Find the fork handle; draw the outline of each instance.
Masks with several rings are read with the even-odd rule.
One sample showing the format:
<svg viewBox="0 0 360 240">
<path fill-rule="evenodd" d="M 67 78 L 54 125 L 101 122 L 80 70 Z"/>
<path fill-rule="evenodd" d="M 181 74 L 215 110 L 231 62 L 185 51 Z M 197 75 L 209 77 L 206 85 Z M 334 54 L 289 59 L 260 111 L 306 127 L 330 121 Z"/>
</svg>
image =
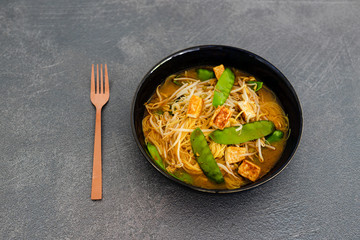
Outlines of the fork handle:
<svg viewBox="0 0 360 240">
<path fill-rule="evenodd" d="M 101 149 L 101 108 L 96 108 L 95 132 L 94 141 L 93 167 L 92 182 L 91 199 L 94 200 L 101 200 L 102 198 L 102 170 Z"/>
</svg>

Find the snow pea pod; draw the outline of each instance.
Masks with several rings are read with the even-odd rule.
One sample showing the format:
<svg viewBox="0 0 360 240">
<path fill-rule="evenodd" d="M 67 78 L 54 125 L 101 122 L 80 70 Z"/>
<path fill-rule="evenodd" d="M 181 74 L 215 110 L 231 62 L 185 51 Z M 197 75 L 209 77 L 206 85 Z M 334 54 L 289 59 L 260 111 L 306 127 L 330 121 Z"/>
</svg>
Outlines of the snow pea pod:
<svg viewBox="0 0 360 240">
<path fill-rule="evenodd" d="M 238 127 L 229 127 L 222 130 L 216 130 L 211 133 L 210 138 L 215 142 L 221 144 L 238 144 L 257 139 L 268 135 L 275 131 L 275 127 L 272 121 L 258 121 L 256 122 L 248 123 L 243 125 L 241 131 L 236 131 Z"/>
<path fill-rule="evenodd" d="M 278 130 L 275 131 L 270 135 L 266 138 L 267 142 L 271 143 L 280 141 L 283 138 L 284 134 L 282 131 Z"/>
<path fill-rule="evenodd" d="M 263 84 L 263 82 L 255 81 L 249 81 L 245 83 L 251 85 L 251 88 L 256 92 L 262 88 Z"/>
<path fill-rule="evenodd" d="M 147 148 L 150 154 L 150 155 L 155 162 L 160 168 L 166 172 L 167 172 L 163 163 L 163 161 L 156 147 L 157 146 L 155 146 L 149 142 L 148 144 L 147 142 Z"/>
<path fill-rule="evenodd" d="M 231 70 L 227 67 L 219 79 L 215 87 L 213 101 L 213 106 L 215 107 L 223 105 L 227 99 L 234 84 L 235 77 Z"/>
<path fill-rule="evenodd" d="M 200 128 L 196 128 L 191 134 L 190 138 L 191 140 L 192 149 L 194 153 L 196 159 L 200 167 L 206 176 L 211 180 L 217 183 L 221 183 L 225 181 L 222 174 L 212 154 L 205 137 L 203 133 Z"/>
<path fill-rule="evenodd" d="M 165 167 L 162 159 L 156 147 L 157 146 L 155 146 L 149 142 L 148 144 L 147 142 L 147 148 L 149 152 L 151 157 L 155 162 L 162 170 L 175 178 L 187 183 L 191 184 L 193 183 L 193 179 L 190 174 L 189 174 L 185 172 L 178 173 L 175 175 L 171 173 L 168 172 Z"/>
<path fill-rule="evenodd" d="M 199 69 L 197 70 L 198 78 L 202 81 L 204 81 L 215 77 L 214 72 L 206 69 Z"/>
</svg>

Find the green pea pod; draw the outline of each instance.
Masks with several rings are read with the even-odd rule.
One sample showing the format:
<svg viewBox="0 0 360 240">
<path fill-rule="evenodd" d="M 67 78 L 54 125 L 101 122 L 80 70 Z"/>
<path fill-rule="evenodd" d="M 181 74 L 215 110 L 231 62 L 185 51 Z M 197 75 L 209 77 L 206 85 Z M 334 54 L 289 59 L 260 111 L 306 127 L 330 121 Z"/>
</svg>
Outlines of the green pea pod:
<svg viewBox="0 0 360 240">
<path fill-rule="evenodd" d="M 183 172 L 177 175 L 174 175 L 170 173 L 169 174 L 173 176 L 179 180 L 189 184 L 193 184 L 193 179 L 191 175 L 185 172 Z"/>
<path fill-rule="evenodd" d="M 191 134 L 190 138 L 191 140 L 192 149 L 194 153 L 196 159 L 200 167 L 206 176 L 211 180 L 217 183 L 223 183 L 224 179 L 222 174 L 212 154 L 205 137 L 203 133 L 200 128 L 196 128 Z"/>
<path fill-rule="evenodd" d="M 198 78 L 202 81 L 204 81 L 215 77 L 214 72 L 206 69 L 199 69 L 197 70 Z"/>
<path fill-rule="evenodd" d="M 223 105 L 227 99 L 234 84 L 235 77 L 231 70 L 228 68 L 226 68 L 219 79 L 215 87 L 213 101 L 213 106 L 215 107 Z"/>
<path fill-rule="evenodd" d="M 193 184 L 193 180 L 192 176 L 184 171 L 183 172 L 175 173 L 175 175 L 169 173 L 169 174 L 178 179 L 184 182 L 189 184 Z"/>
<path fill-rule="evenodd" d="M 266 138 L 266 141 L 270 143 L 277 142 L 281 140 L 283 138 L 284 134 L 282 131 L 278 130 L 275 131 L 270 135 Z"/>
<path fill-rule="evenodd" d="M 188 173 L 184 172 L 182 172 L 176 175 L 173 174 L 168 172 L 165 167 L 162 159 L 157 149 L 153 144 L 149 143 L 147 143 L 147 148 L 149 152 L 151 157 L 155 162 L 162 170 L 175 178 L 187 183 L 192 184 L 193 184 L 193 178 Z"/>
<path fill-rule="evenodd" d="M 147 148 L 152 158 L 159 167 L 166 172 L 167 172 L 164 165 L 163 161 L 155 145 L 151 144 L 152 143 L 147 143 Z"/>
<path fill-rule="evenodd" d="M 272 121 L 258 121 L 256 122 L 248 123 L 243 125 L 241 131 L 236 131 L 237 127 L 229 127 L 222 130 L 215 130 L 210 134 L 210 138 L 215 142 L 221 144 L 238 144 L 246 142 L 260 138 L 268 135 L 275 131 L 275 127 Z"/>
<path fill-rule="evenodd" d="M 262 88 L 263 84 L 263 82 L 255 81 L 249 81 L 245 83 L 247 84 L 251 84 L 251 88 L 253 88 L 255 92 L 256 92 Z"/>
</svg>

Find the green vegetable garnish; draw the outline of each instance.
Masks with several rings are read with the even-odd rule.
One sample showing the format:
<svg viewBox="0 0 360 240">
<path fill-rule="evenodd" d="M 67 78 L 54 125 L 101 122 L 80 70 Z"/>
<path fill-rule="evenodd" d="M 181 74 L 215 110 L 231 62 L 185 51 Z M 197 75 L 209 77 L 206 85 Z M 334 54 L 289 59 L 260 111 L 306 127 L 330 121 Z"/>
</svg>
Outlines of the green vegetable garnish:
<svg viewBox="0 0 360 240">
<path fill-rule="evenodd" d="M 283 138 L 284 134 L 282 131 L 278 130 L 275 131 L 270 135 L 267 137 L 266 136 L 266 141 L 270 143 L 277 142 L 281 140 Z"/>
<path fill-rule="evenodd" d="M 155 111 L 156 114 L 161 115 L 165 112 L 161 109 L 159 109 Z"/>
<path fill-rule="evenodd" d="M 223 183 L 224 179 L 222 174 L 212 154 L 205 137 L 203 133 L 200 128 L 196 128 L 192 133 L 190 137 L 191 141 L 192 149 L 196 159 L 200 167 L 206 176 L 211 180 L 217 183 Z"/>
<path fill-rule="evenodd" d="M 227 67 L 219 79 L 215 87 L 214 93 L 213 104 L 214 107 L 220 106 L 224 104 L 228 97 L 232 88 L 234 83 L 235 77 L 231 70 Z"/>
<path fill-rule="evenodd" d="M 178 81 L 174 79 L 181 77 L 180 75 L 171 75 L 165 80 L 171 81 L 175 84 L 179 86 L 182 86 L 183 84 L 183 82 L 182 81 Z"/>
<path fill-rule="evenodd" d="M 256 122 L 248 123 L 243 125 L 241 130 L 237 131 L 238 127 L 229 127 L 222 130 L 215 130 L 210 134 L 210 138 L 215 142 L 221 144 L 238 144 L 257 139 L 268 135 L 275 131 L 275 127 L 272 121 L 258 121 Z"/>
<path fill-rule="evenodd" d="M 198 78 L 202 81 L 204 81 L 215 77 L 214 72 L 206 69 L 199 69 L 197 70 Z"/>
<path fill-rule="evenodd" d="M 180 81 L 173 80 L 173 83 L 179 86 L 183 85 L 179 82 Z"/>
<path fill-rule="evenodd" d="M 155 162 L 162 170 L 175 178 L 187 183 L 191 184 L 193 183 L 193 179 L 188 173 L 184 172 L 182 172 L 176 175 L 173 174 L 168 172 L 165 167 L 162 159 L 157 149 L 153 144 L 149 143 L 147 143 L 147 148 L 149 152 L 151 157 Z"/>
<path fill-rule="evenodd" d="M 246 84 L 250 84 L 252 89 L 256 92 L 262 88 L 263 84 L 263 82 L 255 81 L 250 81 L 246 82 Z"/>
</svg>

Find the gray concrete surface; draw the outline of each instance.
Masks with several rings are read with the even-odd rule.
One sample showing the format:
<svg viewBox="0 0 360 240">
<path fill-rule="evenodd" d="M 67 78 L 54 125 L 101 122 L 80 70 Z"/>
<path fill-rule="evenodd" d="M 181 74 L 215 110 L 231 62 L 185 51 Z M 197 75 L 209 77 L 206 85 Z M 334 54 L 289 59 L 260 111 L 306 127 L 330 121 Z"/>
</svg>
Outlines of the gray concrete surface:
<svg viewBox="0 0 360 240">
<path fill-rule="evenodd" d="M 359 239 L 359 161 L 360 147 L 359 143 L 360 13 L 360 1 L 200 1 L 128 0 L 84 1 L 37 1 L 15 0 L 0 2 L 0 163 L 0 239 Z M 288 77 L 298 94 L 303 107 L 304 123 L 303 137 L 297 153 L 285 171 L 268 183 L 254 190 L 230 195 L 214 195 L 199 193 L 171 182 L 156 171 L 139 152 L 133 138 L 130 127 L 130 106 L 135 89 L 145 73 L 162 58 L 180 49 L 201 44 L 222 44 L 243 48 L 258 54 L 273 63 Z M 94 121 L 95 113 L 89 98 L 90 63 L 108 63 L 111 86 L 110 100 L 103 112 L 103 165 L 104 199 L 94 203 L 90 199 Z"/>
</svg>

